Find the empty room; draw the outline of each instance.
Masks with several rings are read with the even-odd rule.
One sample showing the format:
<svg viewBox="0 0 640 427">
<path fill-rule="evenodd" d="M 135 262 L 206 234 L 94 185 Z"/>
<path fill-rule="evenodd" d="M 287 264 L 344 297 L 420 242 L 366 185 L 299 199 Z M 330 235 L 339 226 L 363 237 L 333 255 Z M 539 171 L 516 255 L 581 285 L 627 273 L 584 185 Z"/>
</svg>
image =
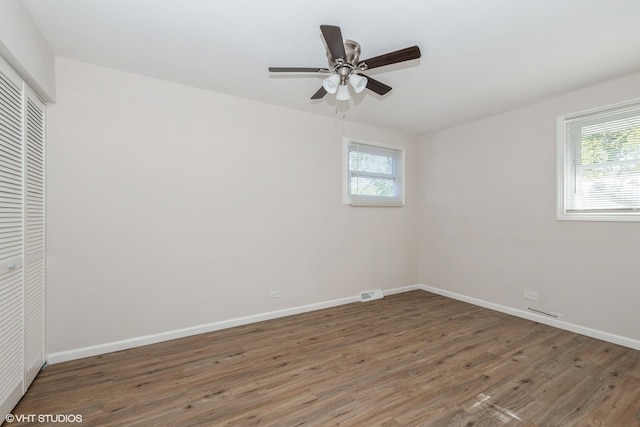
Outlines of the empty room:
<svg viewBox="0 0 640 427">
<path fill-rule="evenodd" d="M 3 426 L 504 426 L 640 426 L 640 25 L 640 3 L 636 0 L 429 0 L 308 2 L 289 0 L 1 0 L 0 9 L 0 422 Z"/>
</svg>

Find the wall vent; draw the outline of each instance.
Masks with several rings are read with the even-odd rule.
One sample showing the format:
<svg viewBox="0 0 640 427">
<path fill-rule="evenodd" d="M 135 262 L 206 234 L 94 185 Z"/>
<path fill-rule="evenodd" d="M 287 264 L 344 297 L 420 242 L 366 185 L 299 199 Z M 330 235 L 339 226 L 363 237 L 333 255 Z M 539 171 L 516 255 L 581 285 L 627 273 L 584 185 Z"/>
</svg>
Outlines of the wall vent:
<svg viewBox="0 0 640 427">
<path fill-rule="evenodd" d="M 381 289 L 375 289 L 377 290 L 365 291 L 360 293 L 360 301 L 363 302 L 374 300 L 381 299 L 383 298 L 383 294 Z"/>
<path fill-rule="evenodd" d="M 562 313 L 548 312 L 547 312 L 529 307 L 528 306 L 528 310 L 537 313 L 547 316 L 552 317 L 558 320 L 564 320 L 564 317 Z"/>
</svg>

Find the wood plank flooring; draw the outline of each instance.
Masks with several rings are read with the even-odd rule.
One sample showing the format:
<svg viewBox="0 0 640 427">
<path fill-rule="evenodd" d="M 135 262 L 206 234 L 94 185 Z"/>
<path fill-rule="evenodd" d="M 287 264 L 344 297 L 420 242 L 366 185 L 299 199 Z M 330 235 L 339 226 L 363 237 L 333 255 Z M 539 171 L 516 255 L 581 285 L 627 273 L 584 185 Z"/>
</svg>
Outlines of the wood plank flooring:
<svg viewBox="0 0 640 427">
<path fill-rule="evenodd" d="M 17 415 L 42 414 L 82 415 L 82 423 L 54 423 L 58 426 L 297 426 L 301 425 L 384 426 L 590 426 L 619 427 L 640 426 L 640 352 L 421 291 L 415 291 L 365 303 L 356 303 L 50 366 L 43 370 L 13 413 Z M 13 422 L 12 427 L 42 424 Z"/>
</svg>

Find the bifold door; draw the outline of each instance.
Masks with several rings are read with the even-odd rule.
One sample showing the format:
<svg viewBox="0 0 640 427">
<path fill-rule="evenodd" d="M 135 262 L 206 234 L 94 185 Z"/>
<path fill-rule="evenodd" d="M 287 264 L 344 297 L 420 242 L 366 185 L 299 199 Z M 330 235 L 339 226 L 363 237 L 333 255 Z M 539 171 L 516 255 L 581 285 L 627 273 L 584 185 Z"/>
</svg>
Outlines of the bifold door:
<svg viewBox="0 0 640 427">
<path fill-rule="evenodd" d="M 0 413 L 1 421 L 12 410 L 44 364 L 44 146 L 44 105 L 5 61 L 0 57 Z"/>
</svg>

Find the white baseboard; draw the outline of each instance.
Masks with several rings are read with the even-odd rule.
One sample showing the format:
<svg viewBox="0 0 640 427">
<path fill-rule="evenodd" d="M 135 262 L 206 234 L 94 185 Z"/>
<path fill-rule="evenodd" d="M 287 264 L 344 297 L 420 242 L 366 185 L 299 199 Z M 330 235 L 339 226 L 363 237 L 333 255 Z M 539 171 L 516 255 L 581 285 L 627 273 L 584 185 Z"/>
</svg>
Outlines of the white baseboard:
<svg viewBox="0 0 640 427">
<path fill-rule="evenodd" d="M 383 295 L 386 296 L 413 291 L 422 289 L 422 285 L 415 284 L 417 285 L 412 285 L 401 287 L 384 290 L 383 291 Z"/>
<path fill-rule="evenodd" d="M 332 307 L 360 301 L 359 297 L 355 296 L 333 300 L 263 313 L 201 325 L 170 331 L 91 346 L 59 352 L 47 354 L 47 364 L 53 364 L 118 351 L 185 337 L 263 321 Z M 396 288 L 383 291 L 384 296 L 421 289 L 418 284 Z"/>
<path fill-rule="evenodd" d="M 506 306 L 452 292 L 422 284 L 416 288 L 429 292 L 465 302 L 522 318 L 562 329 L 605 341 L 638 350 L 640 350 L 640 341 L 632 338 L 626 337 L 555 319 L 552 319 L 536 313 Z"/>
<path fill-rule="evenodd" d="M 361 301 L 357 296 L 356 296 L 263 313 L 170 331 L 81 348 L 47 354 L 47 364 L 54 364 L 142 346 L 195 335 L 263 321 Z M 422 284 L 418 284 L 384 290 L 384 296 L 418 290 L 422 290 L 522 318 L 534 321 L 594 338 L 635 349 L 640 351 L 640 341 L 633 339 L 550 318 L 530 312 L 501 305 Z"/>
</svg>

